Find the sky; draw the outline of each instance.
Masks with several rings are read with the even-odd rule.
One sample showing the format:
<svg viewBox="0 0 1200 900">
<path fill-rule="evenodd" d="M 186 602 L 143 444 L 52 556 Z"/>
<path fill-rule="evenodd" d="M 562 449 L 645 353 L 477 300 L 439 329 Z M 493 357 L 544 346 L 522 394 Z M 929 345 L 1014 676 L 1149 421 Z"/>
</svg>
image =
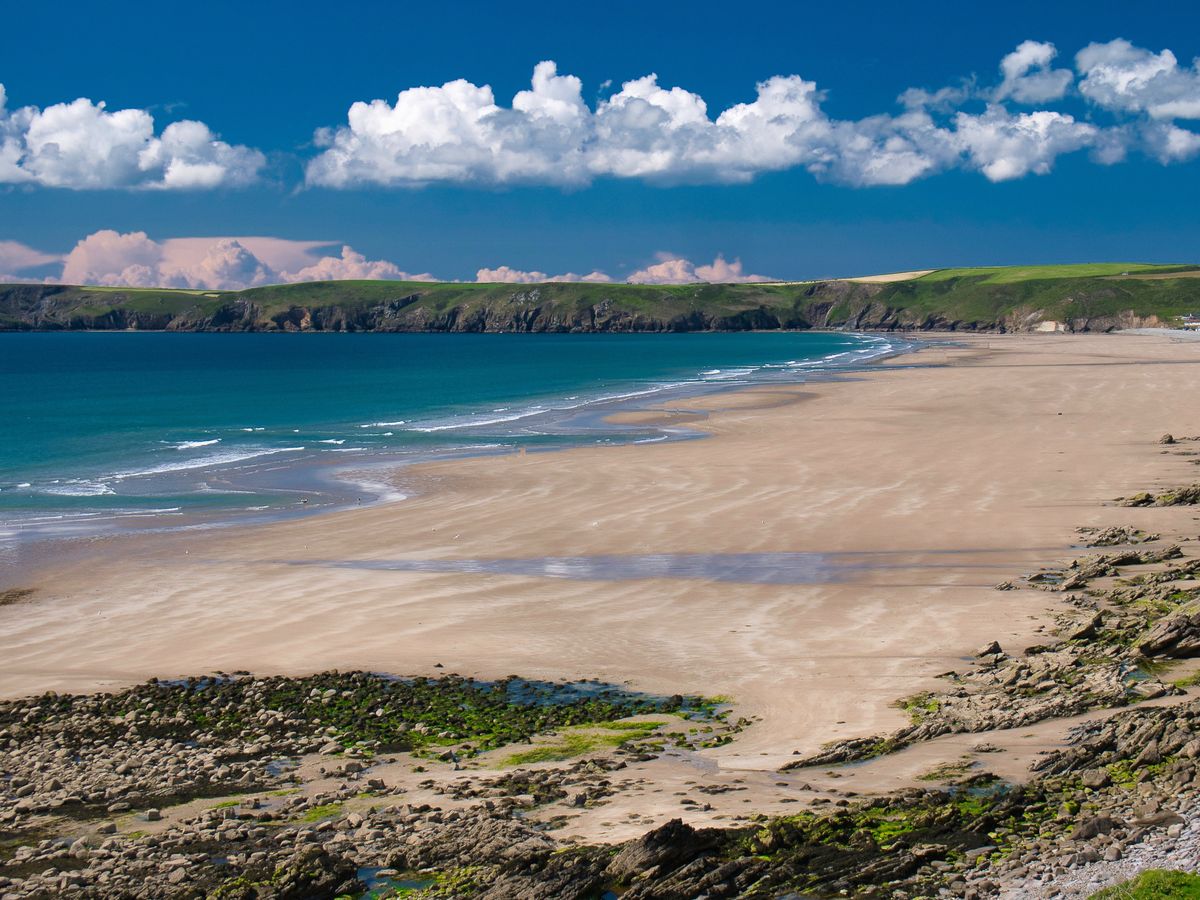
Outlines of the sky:
<svg viewBox="0 0 1200 900">
<path fill-rule="evenodd" d="M 1100 261 L 1200 262 L 1200 7 L 1182 3 L 800 3 L 479 3 L 212 3 L 10 4 L 1 14 L 5 52 L 0 55 L 0 279 L 213 288 L 332 278 L 436 278 L 442 280 L 727 281 L 835 277 L 950 266 Z"/>
</svg>

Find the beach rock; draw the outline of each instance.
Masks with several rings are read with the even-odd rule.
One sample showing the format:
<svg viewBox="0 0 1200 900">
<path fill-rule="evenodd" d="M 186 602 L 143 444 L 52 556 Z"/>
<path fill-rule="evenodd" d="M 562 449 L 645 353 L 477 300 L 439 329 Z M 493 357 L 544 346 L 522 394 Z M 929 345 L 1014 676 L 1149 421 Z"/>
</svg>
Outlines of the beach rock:
<svg viewBox="0 0 1200 900">
<path fill-rule="evenodd" d="M 1003 652 L 998 642 L 993 640 L 993 641 L 979 649 L 975 654 L 976 657 L 982 657 L 1000 654 Z"/>
<path fill-rule="evenodd" d="M 1081 783 L 1086 787 L 1093 790 L 1102 788 L 1111 783 L 1111 776 L 1107 770 L 1102 768 L 1087 770 L 1081 775 Z"/>
<path fill-rule="evenodd" d="M 1200 504 L 1200 484 L 1194 484 L 1189 486 L 1168 490 L 1155 495 L 1145 492 L 1140 493 L 1122 501 L 1122 505 L 1134 507 L 1155 506 L 1169 506 L 1192 505 Z"/>
<path fill-rule="evenodd" d="M 1194 601 L 1183 607 L 1174 615 L 1154 625 L 1138 643 L 1138 650 L 1145 656 L 1165 656 L 1175 658 L 1181 658 L 1193 656 L 1200 652 L 1200 602 Z"/>
<path fill-rule="evenodd" d="M 1116 526 L 1100 530 L 1093 528 L 1086 528 L 1076 529 L 1079 533 L 1088 537 L 1088 547 L 1102 547 L 1126 545 L 1133 545 L 1155 541 L 1159 539 L 1159 534 L 1149 533 L 1130 526 Z"/>
<path fill-rule="evenodd" d="M 1096 637 L 1103 624 L 1103 615 L 1097 612 L 1091 619 L 1070 631 L 1068 635 L 1068 640 L 1084 640 Z"/>
<path fill-rule="evenodd" d="M 674 819 L 625 846 L 613 859 L 607 868 L 607 874 L 620 881 L 629 880 L 652 869 L 662 872 L 671 871 L 714 848 L 717 842 L 717 834 L 710 830 L 700 832 L 678 819 Z"/>
<path fill-rule="evenodd" d="M 1100 835 L 1109 833 L 1118 827 L 1120 823 L 1108 816 L 1095 816 L 1084 819 L 1072 829 L 1068 838 L 1075 841 L 1083 841 L 1092 839 Z"/>
<path fill-rule="evenodd" d="M 296 852 L 275 875 L 270 886 L 254 896 L 263 900 L 309 900 L 316 897 L 335 897 L 348 894 L 357 896 L 365 890 L 365 886 L 357 879 L 357 866 L 347 858 L 333 854 L 319 846 L 308 846 Z"/>
<path fill-rule="evenodd" d="M 1141 492 L 1124 499 L 1120 500 L 1120 505 L 1128 507 L 1142 507 L 1154 505 L 1154 496 L 1147 492 Z"/>
<path fill-rule="evenodd" d="M 1176 443 L 1176 439 L 1170 433 L 1166 433 L 1159 439 L 1159 443 L 1166 445 L 1171 445 Z"/>
</svg>

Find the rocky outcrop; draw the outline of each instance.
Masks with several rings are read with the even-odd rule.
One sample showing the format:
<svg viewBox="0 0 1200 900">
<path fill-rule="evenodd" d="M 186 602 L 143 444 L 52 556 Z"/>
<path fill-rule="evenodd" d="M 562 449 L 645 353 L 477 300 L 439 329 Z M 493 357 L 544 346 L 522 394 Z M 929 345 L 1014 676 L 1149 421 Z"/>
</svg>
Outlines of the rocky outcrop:
<svg viewBox="0 0 1200 900">
<path fill-rule="evenodd" d="M 1189 486 L 1173 489 L 1156 494 L 1145 492 L 1120 500 L 1121 505 L 1130 507 L 1200 505 L 1200 484 L 1194 484 Z"/>
<path fill-rule="evenodd" d="M 719 841 L 719 832 L 699 831 L 683 823 L 681 819 L 674 819 L 625 846 L 610 863 L 606 872 L 621 884 L 649 874 L 666 874 L 717 848 Z"/>
</svg>

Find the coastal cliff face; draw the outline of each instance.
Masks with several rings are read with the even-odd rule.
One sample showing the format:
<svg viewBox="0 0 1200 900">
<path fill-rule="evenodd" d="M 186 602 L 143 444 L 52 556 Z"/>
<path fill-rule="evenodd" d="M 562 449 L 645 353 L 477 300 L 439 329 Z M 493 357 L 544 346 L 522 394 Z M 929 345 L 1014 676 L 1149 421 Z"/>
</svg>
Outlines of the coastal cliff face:
<svg viewBox="0 0 1200 900">
<path fill-rule="evenodd" d="M 1155 282 L 1119 282 L 1096 278 L 1010 285 L 981 285 L 965 279 L 929 284 L 918 282 L 876 284 L 836 281 L 783 285 L 698 285 L 667 287 L 624 285 L 462 285 L 389 282 L 332 282 L 221 292 L 96 288 L 34 284 L 0 285 L 0 330 L 123 330 L 300 332 L 307 331 L 359 332 L 590 333 L 641 333 L 799 329 L 934 331 L 1058 331 L 1091 332 L 1167 325 L 1177 304 L 1200 303 L 1200 278 Z"/>
</svg>

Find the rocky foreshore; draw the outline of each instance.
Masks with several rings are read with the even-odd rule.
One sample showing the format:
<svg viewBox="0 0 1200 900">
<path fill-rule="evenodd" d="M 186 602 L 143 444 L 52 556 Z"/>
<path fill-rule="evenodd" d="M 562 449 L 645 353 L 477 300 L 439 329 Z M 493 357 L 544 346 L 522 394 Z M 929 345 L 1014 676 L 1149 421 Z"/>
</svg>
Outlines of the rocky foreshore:
<svg viewBox="0 0 1200 900">
<path fill-rule="evenodd" d="M 1168 858 L 1200 800 L 1200 700 L 1175 707 L 1130 710 L 1079 730 L 1071 746 L 1041 760 L 1029 785 L 1012 785 L 982 774 L 942 790 L 918 789 L 879 798 L 827 801 L 801 813 L 726 829 L 694 829 L 676 819 L 618 847 L 573 844 L 523 820 L 522 813 L 552 795 L 574 795 L 582 805 L 602 796 L 624 765 L 619 755 L 516 776 L 455 808 L 416 802 L 372 772 L 383 760 L 326 754 L 335 784 L 311 793 L 294 773 L 270 766 L 247 778 L 248 761 L 210 752 L 194 765 L 233 799 L 218 803 L 181 802 L 192 811 L 159 828 L 169 809 L 146 805 L 163 801 L 147 787 L 185 776 L 190 769 L 139 755 L 145 764 L 129 765 L 139 741 L 114 741 L 112 753 L 80 762 L 70 746 L 32 756 L 19 738 L 8 737 L 0 897 L 143 897 L 331 898 L 345 895 L 506 898 L 590 898 L 611 890 L 626 898 L 777 897 L 798 889 L 812 896 L 848 894 L 867 897 L 992 896 L 1003 889 L 1031 896 L 1104 880 L 1093 866 L 1134 857 Z M 11 774 L 16 760 L 29 759 L 25 777 Z M 77 770 L 90 791 L 68 782 Z M 131 792 L 114 788 L 129 781 L 142 785 Z"/>
<path fill-rule="evenodd" d="M 696 898 L 831 896 L 889 897 L 1078 897 L 1152 866 L 1195 868 L 1200 800 L 1200 700 L 1191 696 L 1200 648 L 1200 560 L 1188 535 L 1151 533 L 1125 525 L 1079 531 L 1090 552 L 997 586 L 997 603 L 1012 589 L 1048 591 L 1060 610 L 1043 643 L 1019 649 L 989 643 L 964 670 L 944 673 L 945 688 L 899 701 L 913 721 L 896 734 L 828 745 L 818 756 L 796 760 L 789 777 L 880 756 L 952 733 L 987 733 L 1087 713 L 1060 747 L 1037 758 L 1025 783 L 1003 780 L 974 765 L 934 773 L 929 785 L 864 798 L 849 790 L 813 790 L 795 814 L 767 816 L 745 809 L 721 827 L 695 827 L 668 815 L 659 800 L 640 837 L 607 845 L 570 836 L 571 811 L 604 809 L 643 790 L 662 794 L 636 767 L 670 753 L 685 755 L 733 741 L 750 723 L 704 697 L 652 697 L 594 683 L 479 682 L 457 677 L 402 679 L 357 671 L 292 678 L 237 673 L 146 684 L 109 695 L 47 695 L 0 703 L 0 900 L 65 896 L 108 898 L 208 897 L 247 900 L 353 897 L 482 898 Z M 686 810 L 743 787 L 700 779 L 671 798 Z M 1116 501 L 1127 506 L 1192 505 L 1200 495 L 1194 486 Z"/>
</svg>

